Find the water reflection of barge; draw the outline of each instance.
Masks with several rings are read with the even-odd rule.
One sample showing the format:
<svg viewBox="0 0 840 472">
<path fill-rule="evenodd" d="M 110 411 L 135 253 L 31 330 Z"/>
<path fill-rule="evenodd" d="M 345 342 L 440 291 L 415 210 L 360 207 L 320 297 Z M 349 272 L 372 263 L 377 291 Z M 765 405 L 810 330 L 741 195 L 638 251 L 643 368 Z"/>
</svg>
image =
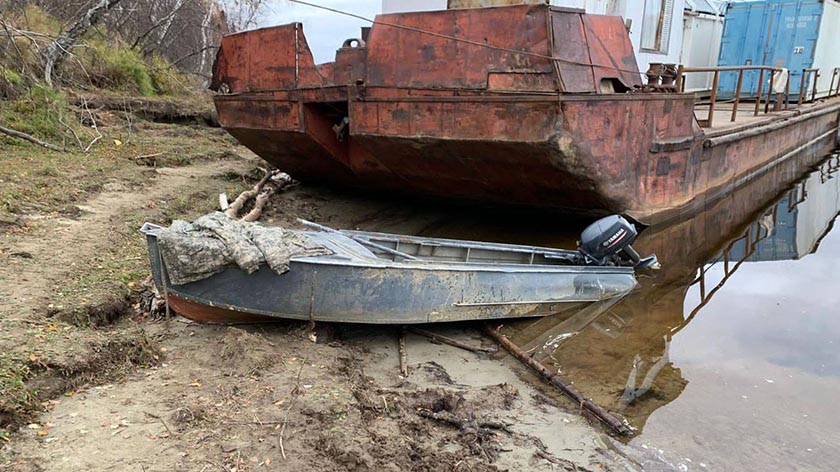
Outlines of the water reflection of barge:
<svg viewBox="0 0 840 472">
<path fill-rule="evenodd" d="M 554 208 L 570 212 L 625 213 L 648 224 L 702 209 L 709 202 L 790 159 L 809 166 L 836 145 L 840 102 L 835 90 L 820 91 L 827 98 L 810 103 L 785 105 L 775 112 L 769 101 L 779 101 L 767 88 L 756 103 L 699 103 L 693 94 L 677 93 L 667 87 L 643 85 L 628 34 L 622 19 L 539 5 L 519 6 L 379 15 L 368 35 L 345 42 L 331 63 L 315 65 L 300 23 L 234 34 L 223 38 L 211 80 L 221 124 L 238 140 L 266 160 L 305 181 L 482 201 Z M 777 70 L 773 67 L 747 66 L 715 71 L 716 76 L 734 74 L 764 83 Z"/>
<path fill-rule="evenodd" d="M 663 262 L 663 270 L 642 282 L 642 288 L 619 303 L 586 310 L 569 317 L 545 318 L 530 324 L 520 324 L 513 338 L 524 350 L 532 349 L 535 359 L 554 367 L 597 402 L 628 417 L 634 427 L 641 429 L 652 412 L 679 397 L 687 384 L 678 367 L 671 363 L 669 355 L 670 340 L 691 322 L 744 264 L 770 260 L 798 259 L 817 251 L 821 239 L 830 231 L 840 210 L 840 156 L 835 155 L 820 165 L 818 169 L 779 195 L 776 189 L 793 170 L 781 168 L 689 220 L 665 227 L 654 227 L 640 237 L 639 244 L 645 250 L 656 250 Z M 772 203 L 767 206 L 768 192 Z"/>
</svg>

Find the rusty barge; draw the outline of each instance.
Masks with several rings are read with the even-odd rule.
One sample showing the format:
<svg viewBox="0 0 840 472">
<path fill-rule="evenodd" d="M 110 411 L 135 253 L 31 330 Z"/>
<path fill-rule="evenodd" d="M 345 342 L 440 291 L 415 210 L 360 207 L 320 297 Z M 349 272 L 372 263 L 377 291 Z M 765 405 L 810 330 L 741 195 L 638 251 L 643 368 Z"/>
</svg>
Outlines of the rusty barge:
<svg viewBox="0 0 840 472">
<path fill-rule="evenodd" d="M 767 90 L 752 103 L 715 103 L 714 92 L 710 102 L 701 104 L 694 95 L 679 92 L 680 76 L 693 71 L 681 68 L 674 86 L 643 82 L 625 25 L 621 18 L 541 5 L 516 6 L 380 15 L 362 38 L 347 40 L 337 52 L 334 62 L 316 65 L 300 23 L 226 35 L 218 53 L 211 86 L 222 126 L 245 146 L 301 181 L 486 202 L 550 208 L 569 213 L 622 213 L 648 225 L 693 212 L 783 162 L 795 160 L 812 164 L 837 145 L 840 102 L 834 89 L 794 105 Z M 777 70 L 771 67 L 750 66 L 712 71 L 717 79 L 720 73 L 761 74 L 761 84 Z"/>
</svg>

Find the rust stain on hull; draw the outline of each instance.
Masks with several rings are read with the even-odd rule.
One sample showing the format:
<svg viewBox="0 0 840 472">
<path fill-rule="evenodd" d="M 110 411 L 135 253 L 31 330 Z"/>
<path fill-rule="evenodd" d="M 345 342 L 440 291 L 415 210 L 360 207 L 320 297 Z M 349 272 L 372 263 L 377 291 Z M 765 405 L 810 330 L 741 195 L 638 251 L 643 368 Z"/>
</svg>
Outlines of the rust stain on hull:
<svg viewBox="0 0 840 472">
<path fill-rule="evenodd" d="M 222 308 L 194 302 L 177 296 L 170 293 L 167 298 L 169 304 L 172 309 L 180 315 L 197 322 L 212 324 L 224 324 L 239 323 L 243 324 L 260 323 L 276 323 L 278 318 Z"/>
<path fill-rule="evenodd" d="M 840 100 L 836 99 L 798 109 L 798 115 L 772 116 L 757 126 L 767 127 L 761 135 L 733 131 L 706 135 L 694 117 L 695 97 L 690 94 L 639 92 L 642 78 L 622 19 L 534 5 L 381 15 L 365 41 L 349 42 L 337 51 L 335 63 L 315 65 L 300 23 L 230 35 L 222 40 L 211 87 L 219 93 L 214 99 L 222 125 L 241 142 L 269 162 L 301 180 L 511 205 L 537 206 L 587 214 L 626 213 L 648 224 L 695 210 L 806 147 L 814 153 L 828 151 L 835 146 Z"/>
</svg>

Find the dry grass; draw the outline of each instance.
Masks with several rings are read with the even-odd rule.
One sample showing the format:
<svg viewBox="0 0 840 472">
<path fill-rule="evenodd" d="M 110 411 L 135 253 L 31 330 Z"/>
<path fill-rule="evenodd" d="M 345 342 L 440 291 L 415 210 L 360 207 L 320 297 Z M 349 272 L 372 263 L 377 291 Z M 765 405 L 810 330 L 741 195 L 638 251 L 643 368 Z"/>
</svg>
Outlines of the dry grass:
<svg viewBox="0 0 840 472">
<path fill-rule="evenodd" d="M 0 440 L 8 436 L 8 427 L 16 427 L 32 420 L 48 399 L 65 394 L 82 385 L 118 378 L 136 366 L 157 363 L 159 352 L 132 318 L 131 304 L 149 273 L 144 239 L 137 230 L 145 220 L 166 223 L 175 218 L 192 218 L 215 209 L 218 192 L 237 193 L 248 184 L 240 178 L 232 179 L 222 171 L 190 179 L 186 188 L 169 189 L 166 194 L 149 194 L 130 206 L 131 210 L 116 212 L 104 221 L 107 227 L 98 229 L 106 238 L 91 245 L 91 251 L 73 264 L 61 258 L 45 261 L 14 259 L 20 263 L 44 264 L 44 277 L 52 271 L 61 280 L 49 291 L 49 306 L 33 300 L 33 307 L 0 307 L 0 383 Z M 32 240 L 52 225 L 51 221 L 83 218 L 85 205 L 99 192 L 141 192 L 160 177 L 155 167 L 180 166 L 239 160 L 232 140 L 217 129 L 153 123 L 131 118 L 131 133 L 124 115 L 102 110 L 95 115 L 105 139 L 89 153 L 48 151 L 30 144 L 0 143 L 0 215 L 24 222 L 23 227 L 0 227 L 0 244 L 14 248 L 17 241 Z"/>
</svg>

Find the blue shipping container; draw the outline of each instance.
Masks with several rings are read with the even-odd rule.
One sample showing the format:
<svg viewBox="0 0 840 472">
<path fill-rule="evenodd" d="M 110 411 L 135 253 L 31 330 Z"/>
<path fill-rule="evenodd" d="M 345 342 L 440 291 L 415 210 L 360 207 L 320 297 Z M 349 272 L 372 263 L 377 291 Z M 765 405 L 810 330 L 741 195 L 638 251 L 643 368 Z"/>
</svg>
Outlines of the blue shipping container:
<svg viewBox="0 0 840 472">
<path fill-rule="evenodd" d="M 790 90 L 793 100 L 798 98 L 803 68 L 820 67 L 814 64 L 825 6 L 824 1 L 814 0 L 767 0 L 763 1 L 730 3 L 726 7 L 725 20 L 718 62 L 719 66 L 763 65 L 789 68 L 790 73 Z M 721 97 L 732 97 L 736 92 L 738 72 L 721 73 L 718 92 Z M 759 71 L 745 72 L 742 87 L 742 94 L 755 96 L 758 89 Z M 763 93 L 767 91 L 769 77 L 766 72 Z M 832 74 L 830 69 L 820 74 Z M 831 69 L 840 64 L 830 64 Z M 823 33 L 829 36 L 830 30 Z M 810 87 L 806 84 L 806 93 Z"/>
</svg>

